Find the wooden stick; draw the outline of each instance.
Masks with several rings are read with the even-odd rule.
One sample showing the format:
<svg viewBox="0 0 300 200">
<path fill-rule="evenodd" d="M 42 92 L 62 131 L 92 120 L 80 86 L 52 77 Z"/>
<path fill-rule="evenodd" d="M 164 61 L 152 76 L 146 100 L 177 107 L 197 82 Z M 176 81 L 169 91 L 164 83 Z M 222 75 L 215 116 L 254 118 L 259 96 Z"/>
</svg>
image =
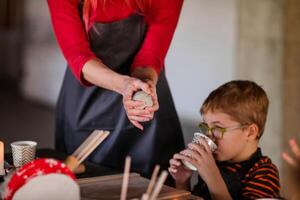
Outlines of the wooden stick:
<svg viewBox="0 0 300 200">
<path fill-rule="evenodd" d="M 75 170 L 79 165 L 78 159 L 71 155 L 72 156 L 68 156 L 65 160 L 64 162 L 69 169 L 73 172 L 75 171 Z"/>
<path fill-rule="evenodd" d="M 80 174 L 85 172 L 86 170 L 86 168 L 84 164 L 80 164 L 80 165 L 76 167 L 73 171 L 74 174 Z"/>
<path fill-rule="evenodd" d="M 70 157 L 69 155 L 65 161 L 66 165 L 71 169 L 71 171 L 75 172 L 77 168 L 95 149 L 95 148 L 103 142 L 109 134 L 109 131 L 96 130 L 92 132 L 92 133 L 76 150 Z M 86 169 L 82 168 L 84 172 L 84 170 Z"/>
<path fill-rule="evenodd" d="M 131 157 L 127 156 L 126 158 L 124 172 L 123 181 L 122 185 L 121 196 L 120 200 L 126 200 L 127 193 L 128 187 L 129 177 L 130 167 L 131 161 Z"/>
<path fill-rule="evenodd" d="M 76 158 L 77 158 L 79 153 L 82 152 L 83 148 L 89 144 L 100 132 L 99 130 L 94 130 L 88 137 L 75 151 L 72 155 Z"/>
<path fill-rule="evenodd" d="M 150 196 L 152 192 L 153 188 L 153 187 L 155 183 L 156 182 L 160 167 L 159 165 L 156 165 L 152 174 L 151 179 L 148 186 L 146 193 L 149 197 Z"/>
<path fill-rule="evenodd" d="M 142 196 L 141 200 L 149 200 L 149 195 L 146 193 L 145 192 Z"/>
<path fill-rule="evenodd" d="M 86 143 L 83 145 L 82 146 L 81 150 L 79 151 L 77 156 L 76 157 L 78 160 L 82 158 L 90 148 L 92 145 L 98 141 L 98 139 L 102 137 L 103 131 L 101 130 L 99 131 L 97 131 L 95 135 L 90 138 L 92 140 L 90 140 Z"/>
<path fill-rule="evenodd" d="M 78 156 L 79 163 L 80 163 L 88 157 L 102 142 L 106 139 L 109 134 L 108 130 L 103 132 L 102 130 L 102 134 L 101 134 L 97 137 L 93 143 L 90 143 L 90 145 L 87 145 L 86 152 L 83 152 L 82 157 L 80 157 Z"/>
<path fill-rule="evenodd" d="M 155 200 L 159 194 L 167 177 L 168 175 L 167 171 L 163 171 L 160 176 L 156 185 L 155 186 L 154 190 L 151 196 L 150 195 L 150 200 Z"/>
</svg>

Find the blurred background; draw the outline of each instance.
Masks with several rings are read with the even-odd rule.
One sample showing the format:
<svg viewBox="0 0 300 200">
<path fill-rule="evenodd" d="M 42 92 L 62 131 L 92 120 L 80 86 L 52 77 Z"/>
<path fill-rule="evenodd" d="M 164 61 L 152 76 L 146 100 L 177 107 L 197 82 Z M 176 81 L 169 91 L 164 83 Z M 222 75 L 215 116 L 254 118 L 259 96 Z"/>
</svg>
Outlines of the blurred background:
<svg viewBox="0 0 300 200">
<path fill-rule="evenodd" d="M 280 169 L 283 185 L 288 171 L 280 156 L 281 152 L 288 149 L 288 139 L 293 137 L 298 138 L 300 131 L 300 0 L 185 0 L 180 20 L 170 49 L 166 59 L 166 67 L 167 75 L 187 143 L 191 140 L 193 132 L 197 130 L 197 124 L 200 120 L 199 110 L 200 106 L 210 91 L 222 84 L 233 79 L 247 79 L 254 80 L 266 90 L 270 99 L 269 113 L 265 133 L 262 139 L 261 144 L 264 153 L 270 156 Z M 0 131 L 0 139 L 5 141 L 7 151 L 9 148 L 9 142 L 17 140 L 36 140 L 40 148 L 54 148 L 54 116 L 55 106 L 66 65 L 53 34 L 46 1 L 28 0 L 0 0 Z"/>
</svg>

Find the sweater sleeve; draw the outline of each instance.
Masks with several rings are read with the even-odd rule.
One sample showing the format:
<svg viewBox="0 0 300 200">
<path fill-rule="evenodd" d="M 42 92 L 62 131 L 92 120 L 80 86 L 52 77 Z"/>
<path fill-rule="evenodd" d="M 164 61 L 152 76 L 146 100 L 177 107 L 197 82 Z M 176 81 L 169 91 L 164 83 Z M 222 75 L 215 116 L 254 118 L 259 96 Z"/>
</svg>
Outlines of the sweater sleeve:
<svg viewBox="0 0 300 200">
<path fill-rule="evenodd" d="M 82 84 L 87 85 L 91 85 L 81 77 L 81 72 L 84 64 L 89 60 L 96 57 L 90 49 L 88 39 L 81 20 L 79 15 L 78 4 L 79 0 L 48 0 L 48 4 L 49 8 L 54 31 L 59 45 L 66 60 L 70 68 L 77 80 L 79 80 Z"/>
<path fill-rule="evenodd" d="M 159 74 L 164 65 L 164 61 L 172 39 L 176 28 L 182 6 L 184 0 L 164 0 L 162 1 L 153 1 L 155 4 L 153 8 L 155 10 L 153 15 L 148 17 L 146 15 L 147 29 L 144 41 L 132 64 L 132 70 L 139 67 L 151 67 Z"/>
</svg>

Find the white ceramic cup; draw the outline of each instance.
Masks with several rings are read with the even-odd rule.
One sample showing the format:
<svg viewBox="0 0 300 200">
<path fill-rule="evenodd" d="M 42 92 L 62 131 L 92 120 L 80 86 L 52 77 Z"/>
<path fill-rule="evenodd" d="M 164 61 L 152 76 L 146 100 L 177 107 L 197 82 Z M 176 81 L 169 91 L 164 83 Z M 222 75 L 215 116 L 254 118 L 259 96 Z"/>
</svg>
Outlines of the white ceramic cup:
<svg viewBox="0 0 300 200">
<path fill-rule="evenodd" d="M 11 144 L 13 160 L 13 165 L 18 168 L 30 162 L 35 159 L 36 149 L 37 143 L 33 141 L 18 141 L 11 143 Z"/>
<path fill-rule="evenodd" d="M 213 140 L 208 137 L 204 134 L 203 133 L 195 132 L 192 140 L 192 143 L 199 144 L 201 145 L 200 140 L 198 139 L 203 138 L 205 140 L 210 148 L 211 151 L 213 152 L 217 150 L 217 146 L 213 141 Z M 197 171 L 197 168 L 195 166 L 188 162 L 184 161 L 183 162 L 183 163 L 185 166 L 187 168 L 194 171 Z"/>
</svg>

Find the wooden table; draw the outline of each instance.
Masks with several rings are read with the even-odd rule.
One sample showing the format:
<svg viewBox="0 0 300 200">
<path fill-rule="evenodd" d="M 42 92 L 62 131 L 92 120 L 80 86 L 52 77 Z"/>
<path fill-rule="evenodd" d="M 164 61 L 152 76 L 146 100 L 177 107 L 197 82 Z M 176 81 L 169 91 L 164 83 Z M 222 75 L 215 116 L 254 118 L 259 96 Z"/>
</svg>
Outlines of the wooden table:
<svg viewBox="0 0 300 200">
<path fill-rule="evenodd" d="M 120 198 L 121 189 L 123 176 L 120 172 L 113 170 L 94 164 L 87 162 L 85 162 L 86 169 L 85 173 L 76 175 L 78 179 L 77 180 L 80 187 L 82 200 L 94 200 L 98 199 L 115 200 L 119 200 Z M 136 173 L 131 173 L 130 175 L 128 189 L 127 199 L 141 198 L 142 194 L 146 191 L 150 180 L 142 177 Z M 161 199 L 179 199 L 177 200 L 191 199 L 192 200 L 197 199 L 201 200 L 202 198 L 194 196 L 189 192 L 184 190 L 178 190 L 174 188 L 164 185 L 158 198 Z M 60 160 L 64 160 L 67 156 L 51 149 L 38 149 L 37 152 L 37 157 L 43 158 L 45 157 L 50 158 L 54 158 Z M 12 164 L 11 154 L 5 154 L 5 160 Z"/>
<path fill-rule="evenodd" d="M 119 200 L 121 191 L 123 176 L 121 173 L 116 175 L 112 175 L 104 176 L 89 178 L 78 179 L 77 181 L 80 187 L 81 193 L 81 200 L 94 200 L 98 199 L 113 200 Z M 129 179 L 128 191 L 127 195 L 127 199 L 134 199 L 141 198 L 142 194 L 145 193 L 149 183 L 149 180 L 140 176 L 140 175 L 135 173 L 131 173 Z M 163 186 L 163 187 L 157 199 L 179 199 L 177 200 L 192 199 L 190 200 L 196 199 L 201 200 L 202 198 L 194 196 L 189 192 L 184 190 L 180 190 L 167 186 Z"/>
</svg>

